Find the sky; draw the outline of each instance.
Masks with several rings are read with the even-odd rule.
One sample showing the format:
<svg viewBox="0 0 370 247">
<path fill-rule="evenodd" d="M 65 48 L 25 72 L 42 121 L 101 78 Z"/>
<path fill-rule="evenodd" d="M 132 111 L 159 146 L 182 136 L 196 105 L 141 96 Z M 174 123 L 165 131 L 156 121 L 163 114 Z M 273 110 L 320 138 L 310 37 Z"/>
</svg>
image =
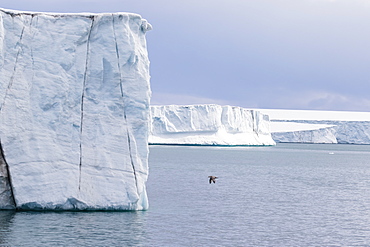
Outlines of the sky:
<svg viewBox="0 0 370 247">
<path fill-rule="evenodd" d="M 240 106 L 248 108 L 311 110 L 358 111 L 370 112 L 370 0 L 185 0 L 47 0 L 1 0 L 0 7 L 18 10 L 56 12 L 131 12 L 138 13 L 152 24 L 153 29 L 146 34 L 150 63 L 152 104 L 214 104 Z"/>
</svg>

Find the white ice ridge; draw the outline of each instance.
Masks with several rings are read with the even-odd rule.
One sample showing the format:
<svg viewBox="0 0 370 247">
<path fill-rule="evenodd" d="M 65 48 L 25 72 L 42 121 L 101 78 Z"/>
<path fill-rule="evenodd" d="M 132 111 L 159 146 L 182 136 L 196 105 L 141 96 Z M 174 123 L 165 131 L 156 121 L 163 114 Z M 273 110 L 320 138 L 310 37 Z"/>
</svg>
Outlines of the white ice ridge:
<svg viewBox="0 0 370 247">
<path fill-rule="evenodd" d="M 240 107 L 213 105 L 215 104 L 204 105 L 171 105 L 151 106 L 152 124 L 149 140 L 150 144 L 204 145 L 223 145 L 228 146 L 251 145 L 275 145 L 270 133 L 270 124 L 268 116 L 263 114 L 258 111 L 245 109 Z"/>
<path fill-rule="evenodd" d="M 149 64 L 146 46 L 145 32 L 152 28 L 140 15 L 128 13 L 114 13 L 94 14 L 90 13 L 72 14 L 42 13 L 24 12 L 0 9 L 0 141 L 1 147 L 0 172 L 0 208 L 67 210 L 142 210 L 148 207 L 145 185 L 148 173 L 148 151 L 149 105 L 150 90 L 149 79 Z"/>
<path fill-rule="evenodd" d="M 320 111 L 298 110 L 292 110 L 260 109 L 260 111 L 270 116 L 271 122 L 271 130 L 273 139 L 277 142 L 289 142 L 312 143 L 336 143 L 359 144 L 370 144 L 370 112 L 356 112 L 334 111 Z"/>
</svg>

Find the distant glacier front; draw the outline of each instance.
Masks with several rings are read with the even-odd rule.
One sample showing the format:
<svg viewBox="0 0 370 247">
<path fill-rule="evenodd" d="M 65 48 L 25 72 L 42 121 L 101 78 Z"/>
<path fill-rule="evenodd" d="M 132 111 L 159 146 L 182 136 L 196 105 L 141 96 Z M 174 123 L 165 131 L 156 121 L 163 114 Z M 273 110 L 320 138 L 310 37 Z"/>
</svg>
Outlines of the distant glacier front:
<svg viewBox="0 0 370 247">
<path fill-rule="evenodd" d="M 150 144 L 192 145 L 245 146 L 254 146 L 275 145 L 275 142 L 296 143 L 317 143 L 350 144 L 370 144 L 370 113 L 364 112 L 322 111 L 296 110 L 246 109 L 241 107 L 213 105 L 203 104 L 205 105 L 173 105 L 151 106 L 152 124 L 149 139 Z"/>
<path fill-rule="evenodd" d="M 276 142 L 295 143 L 316 143 L 361 144 L 370 144 L 370 112 L 356 112 L 334 111 L 321 111 L 299 110 L 279 110 L 263 109 L 262 112 L 269 115 L 271 120 L 271 135 Z"/>
<path fill-rule="evenodd" d="M 297 130 L 291 129 L 292 130 L 286 129 L 283 131 L 272 131 L 271 135 L 276 142 L 309 143 L 322 143 L 355 144 L 370 144 L 370 121 L 328 121 L 320 120 L 322 121 L 312 120 L 301 121 L 272 121 L 271 124 L 273 127 L 281 124 L 288 125 L 295 124 L 303 127 L 307 125 L 311 126 L 306 129 Z M 311 125 L 316 125 L 317 127 L 313 129 Z"/>
<path fill-rule="evenodd" d="M 149 144 L 194 145 L 236 146 L 256 146 L 275 145 L 275 141 L 271 138 L 269 117 L 256 110 L 249 110 L 241 107 L 229 106 L 224 106 L 212 104 L 205 104 L 203 105 L 171 105 L 151 106 L 152 124 L 149 139 Z"/>
</svg>

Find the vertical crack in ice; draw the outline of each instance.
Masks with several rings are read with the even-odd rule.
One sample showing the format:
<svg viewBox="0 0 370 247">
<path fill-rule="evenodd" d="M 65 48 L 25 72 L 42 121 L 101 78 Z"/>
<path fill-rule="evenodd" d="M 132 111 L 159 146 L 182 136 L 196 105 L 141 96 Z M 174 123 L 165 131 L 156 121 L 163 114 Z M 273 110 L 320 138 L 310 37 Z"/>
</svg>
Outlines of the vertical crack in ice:
<svg viewBox="0 0 370 247">
<path fill-rule="evenodd" d="M 134 176 L 136 189 L 138 195 L 139 197 L 138 183 L 137 179 L 137 175 L 135 167 L 134 160 L 132 156 L 132 151 L 130 134 L 128 122 L 125 109 L 124 95 L 122 81 L 122 73 L 120 64 L 120 60 L 119 53 L 118 44 L 116 36 L 115 28 L 114 15 L 112 15 L 113 28 L 113 32 L 115 41 L 116 55 L 117 55 L 118 65 L 120 77 L 119 81 L 120 83 L 121 96 L 124 104 L 123 109 L 124 120 L 126 125 L 126 129 L 128 146 L 130 158 L 130 160 Z"/>
<path fill-rule="evenodd" d="M 255 114 L 257 113 L 253 110 L 251 110 L 252 122 L 253 126 L 252 124 L 253 128 L 253 132 L 255 132 L 258 137 L 258 131 L 257 124 L 256 120 L 257 121 Z"/>
<path fill-rule="evenodd" d="M 19 47 L 17 54 L 15 58 L 15 61 L 12 74 L 9 81 L 5 94 L 3 101 L 0 106 L 0 112 L 3 108 L 3 104 L 4 105 L 9 91 L 13 83 L 16 71 L 16 70 L 18 63 L 19 55 L 21 51 L 21 49 L 23 48 Z M 23 34 L 25 29 L 25 27 L 23 27 L 21 32 L 20 37 L 18 41 L 15 46 L 15 47 L 19 46 L 23 38 Z"/>
<path fill-rule="evenodd" d="M 123 99 L 123 95 L 122 80 L 122 75 L 120 63 L 120 59 L 119 55 L 117 39 L 116 37 L 115 26 L 114 15 L 112 14 L 113 33 L 115 42 L 116 56 L 117 56 L 118 66 L 120 76 L 119 78 L 121 94 L 121 95 Z"/>
<path fill-rule="evenodd" d="M 313 143 L 314 142 L 313 139 L 314 141 L 313 135 L 313 131 L 311 131 L 310 135 L 311 133 L 311 142 Z"/>
<path fill-rule="evenodd" d="M 84 108 L 84 104 L 85 92 L 87 77 L 87 72 L 88 66 L 90 43 L 91 34 L 94 23 L 94 16 L 91 16 L 91 25 L 88 33 L 86 49 L 86 58 L 84 75 L 83 80 L 83 85 L 81 97 L 81 109 L 80 128 L 80 143 L 79 150 L 80 148 L 79 167 L 79 191 L 81 188 L 81 179 L 82 159 L 82 138 L 83 126 Z"/>
<path fill-rule="evenodd" d="M 4 162 L 3 163 L 5 166 L 5 172 L 8 174 L 5 174 L 6 176 L 9 187 L 10 193 L 11 198 L 10 199 L 15 209 L 17 207 L 15 199 L 13 185 L 11 176 L 8 163 L 6 161 L 4 153 L 1 142 L 0 140 L 0 157 L 1 161 L 0 162 Z"/>
<path fill-rule="evenodd" d="M 31 83 L 33 82 L 34 78 L 34 56 L 32 42 L 34 39 L 35 33 L 32 34 L 32 32 L 33 19 L 35 16 L 34 14 L 30 15 L 32 16 L 30 23 L 30 32 L 32 35 L 32 38 L 30 44 L 30 52 L 32 67 L 32 74 Z"/>
<path fill-rule="evenodd" d="M 132 151 L 130 135 L 126 114 L 124 111 L 124 117 L 126 124 L 127 128 L 126 126 L 127 138 L 129 151 L 131 163 L 135 180 L 136 190 L 139 197 L 138 183 L 137 180 L 137 176 L 135 167 L 134 162 L 132 155 Z"/>
</svg>

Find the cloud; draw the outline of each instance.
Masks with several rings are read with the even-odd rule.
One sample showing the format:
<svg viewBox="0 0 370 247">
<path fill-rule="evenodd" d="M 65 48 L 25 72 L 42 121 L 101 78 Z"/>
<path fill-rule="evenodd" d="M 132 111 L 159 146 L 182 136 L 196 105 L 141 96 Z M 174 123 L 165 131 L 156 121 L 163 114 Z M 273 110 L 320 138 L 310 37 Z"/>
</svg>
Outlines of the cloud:
<svg viewBox="0 0 370 247">
<path fill-rule="evenodd" d="M 369 112 L 370 106 L 370 99 L 367 98 L 355 96 L 322 91 L 298 92 L 290 91 L 287 95 L 280 97 L 265 97 L 265 103 L 259 104 L 250 99 L 245 102 L 228 101 L 226 100 L 210 98 L 200 96 L 165 93 L 157 93 L 153 92 L 151 103 L 153 105 L 172 105 L 170 104 L 181 105 L 208 104 L 228 105 L 239 106 L 249 108 L 283 109 L 321 110 L 326 110 L 330 109 L 336 111 L 354 111 Z"/>
<path fill-rule="evenodd" d="M 265 107 L 268 108 L 293 109 L 320 110 L 325 110 L 354 111 L 361 111 L 368 112 L 370 108 L 370 99 L 353 95 L 349 95 L 324 91 L 297 92 L 292 91 L 282 97 L 276 98 L 269 102 L 269 107 Z"/>
<path fill-rule="evenodd" d="M 205 104 L 213 104 L 226 105 L 230 105 L 231 102 L 225 101 L 226 100 L 213 99 L 204 97 L 188 95 L 175 94 L 165 93 L 154 93 L 153 91 L 151 102 L 152 105 L 167 105 L 171 104 L 182 105 Z"/>
<path fill-rule="evenodd" d="M 342 110 L 355 111 L 369 111 L 370 107 L 370 100 L 367 98 L 362 98 L 358 96 L 354 96 L 341 94 L 322 92 L 315 95 L 310 100 L 307 104 L 309 108 L 321 110 L 330 109 Z"/>
</svg>

